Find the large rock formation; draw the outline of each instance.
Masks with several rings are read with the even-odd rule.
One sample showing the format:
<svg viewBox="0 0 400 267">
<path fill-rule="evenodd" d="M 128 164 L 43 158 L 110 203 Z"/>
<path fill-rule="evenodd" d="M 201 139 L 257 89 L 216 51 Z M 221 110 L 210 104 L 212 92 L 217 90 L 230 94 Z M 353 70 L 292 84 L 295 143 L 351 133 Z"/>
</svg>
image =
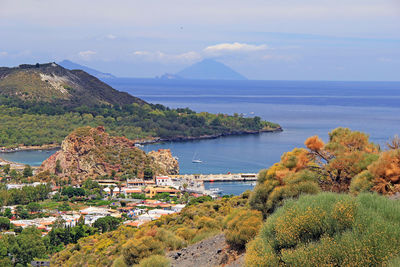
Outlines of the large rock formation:
<svg viewBox="0 0 400 267">
<path fill-rule="evenodd" d="M 79 183 L 88 178 L 94 179 L 100 176 L 110 175 L 115 172 L 118 177 L 125 176 L 143 178 L 153 175 L 158 175 L 179 174 L 179 167 L 178 163 L 169 150 L 152 151 L 148 155 L 142 150 L 136 147 L 134 142 L 124 137 L 113 137 L 106 133 L 104 127 L 91 128 L 90 126 L 77 129 L 65 138 L 62 143 L 61 150 L 57 152 L 42 163 L 40 170 L 43 172 L 47 171 L 56 174 L 59 178 L 71 179 L 72 183 Z"/>
</svg>

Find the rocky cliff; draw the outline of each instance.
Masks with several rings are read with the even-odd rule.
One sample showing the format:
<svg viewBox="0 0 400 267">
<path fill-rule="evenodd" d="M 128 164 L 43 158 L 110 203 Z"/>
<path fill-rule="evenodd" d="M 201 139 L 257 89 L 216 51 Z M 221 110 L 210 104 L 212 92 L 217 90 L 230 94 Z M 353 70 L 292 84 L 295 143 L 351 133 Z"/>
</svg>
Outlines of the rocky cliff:
<svg viewBox="0 0 400 267">
<path fill-rule="evenodd" d="M 122 176 L 144 178 L 153 175 L 158 175 L 179 174 L 179 167 L 178 163 L 169 150 L 152 151 L 148 155 L 142 150 L 136 147 L 133 141 L 123 137 L 113 137 L 106 133 L 104 127 L 101 126 L 96 128 L 86 127 L 77 129 L 66 137 L 61 146 L 61 150 L 57 152 L 41 164 L 40 171 L 47 171 L 54 174 L 63 179 L 71 179 L 72 184 L 79 183 L 88 178 L 94 179 L 101 176 L 110 176 L 114 173 L 116 177 L 124 177 Z"/>
</svg>

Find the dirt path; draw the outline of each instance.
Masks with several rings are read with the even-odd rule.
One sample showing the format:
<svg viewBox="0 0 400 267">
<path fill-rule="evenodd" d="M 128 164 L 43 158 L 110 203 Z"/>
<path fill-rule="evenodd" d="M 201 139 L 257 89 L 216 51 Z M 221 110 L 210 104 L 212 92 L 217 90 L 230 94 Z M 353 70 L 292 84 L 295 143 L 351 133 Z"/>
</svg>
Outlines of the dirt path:
<svg viewBox="0 0 400 267">
<path fill-rule="evenodd" d="M 172 267 L 207 267 L 222 266 L 237 267 L 242 266 L 242 255 L 238 255 L 237 251 L 231 250 L 227 244 L 225 238 L 223 234 L 220 234 L 213 237 L 206 239 L 188 247 L 177 251 L 171 252 L 166 256 L 170 258 Z"/>
</svg>

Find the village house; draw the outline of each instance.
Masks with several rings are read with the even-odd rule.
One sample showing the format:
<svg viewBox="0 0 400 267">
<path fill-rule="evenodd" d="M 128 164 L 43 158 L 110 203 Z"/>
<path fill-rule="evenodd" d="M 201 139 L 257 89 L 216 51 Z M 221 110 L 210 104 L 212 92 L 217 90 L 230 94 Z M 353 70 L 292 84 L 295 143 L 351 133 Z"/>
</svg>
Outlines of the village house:
<svg viewBox="0 0 400 267">
<path fill-rule="evenodd" d="M 150 186 L 145 189 L 146 197 L 149 198 L 154 198 L 157 194 L 164 193 L 169 193 L 170 196 L 177 196 L 177 193 L 180 192 L 179 190 L 167 187 L 150 187 Z"/>
<path fill-rule="evenodd" d="M 169 186 L 173 187 L 174 185 L 174 184 L 171 178 L 167 176 L 157 176 L 156 179 L 156 185 L 159 186 Z"/>
</svg>

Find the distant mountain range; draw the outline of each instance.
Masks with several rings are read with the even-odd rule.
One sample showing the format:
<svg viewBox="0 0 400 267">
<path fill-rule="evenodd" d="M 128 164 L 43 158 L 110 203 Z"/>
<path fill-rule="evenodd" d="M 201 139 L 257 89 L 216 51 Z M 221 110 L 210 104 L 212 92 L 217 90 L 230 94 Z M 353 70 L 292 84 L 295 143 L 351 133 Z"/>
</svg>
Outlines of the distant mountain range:
<svg viewBox="0 0 400 267">
<path fill-rule="evenodd" d="M 115 76 L 109 73 L 105 73 L 88 67 L 78 64 L 69 60 L 64 60 L 58 63 L 58 64 L 63 67 L 70 70 L 82 70 L 100 79 L 107 78 L 115 78 Z"/>
<path fill-rule="evenodd" d="M 166 80 L 186 79 L 209 80 L 247 80 L 247 78 L 231 68 L 222 63 L 212 59 L 205 59 L 186 68 L 175 74 L 167 73 L 155 78 Z M 117 77 L 109 73 L 106 73 L 81 65 L 73 62 L 69 60 L 64 60 L 58 63 L 58 64 L 63 67 L 70 70 L 82 70 L 100 79 L 111 79 Z"/>
<path fill-rule="evenodd" d="M 186 68 L 176 74 L 176 76 L 186 79 L 191 79 L 212 80 L 246 80 L 247 78 L 242 75 L 231 68 L 220 62 L 210 59 L 205 59 Z"/>
</svg>

